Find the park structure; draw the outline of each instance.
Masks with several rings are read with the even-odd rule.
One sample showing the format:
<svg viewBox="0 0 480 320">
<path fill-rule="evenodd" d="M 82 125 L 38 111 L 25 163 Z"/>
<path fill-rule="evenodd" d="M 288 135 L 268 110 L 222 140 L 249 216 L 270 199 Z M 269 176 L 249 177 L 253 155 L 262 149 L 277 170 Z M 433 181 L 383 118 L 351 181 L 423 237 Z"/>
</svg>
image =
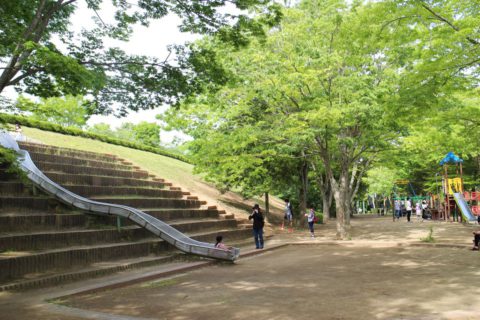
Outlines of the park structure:
<svg viewBox="0 0 480 320">
<path fill-rule="evenodd" d="M 480 194 L 474 191 L 468 192 L 464 190 L 463 175 L 463 159 L 451 152 L 450 152 L 439 162 L 443 167 L 444 176 L 443 177 L 443 192 L 445 196 L 443 198 L 443 204 L 441 204 L 442 209 L 440 210 L 441 216 L 444 220 L 450 220 L 462 222 L 473 222 L 478 221 L 476 217 L 479 213 L 478 206 L 472 204 L 480 199 Z M 449 176 L 449 166 L 454 169 L 454 173 Z"/>
</svg>

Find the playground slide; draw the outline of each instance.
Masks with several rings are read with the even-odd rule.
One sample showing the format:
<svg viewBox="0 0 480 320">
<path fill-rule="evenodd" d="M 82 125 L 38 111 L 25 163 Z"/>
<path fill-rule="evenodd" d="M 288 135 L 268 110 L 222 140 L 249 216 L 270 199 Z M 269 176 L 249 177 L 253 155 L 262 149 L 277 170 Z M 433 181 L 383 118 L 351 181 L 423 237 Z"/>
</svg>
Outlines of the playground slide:
<svg viewBox="0 0 480 320">
<path fill-rule="evenodd" d="M 453 195 L 456 202 L 457 206 L 460 210 L 461 213 L 465 220 L 469 222 L 473 222 L 477 221 L 476 217 L 473 214 L 461 193 L 454 193 Z"/>
<path fill-rule="evenodd" d="M 21 168 L 27 175 L 30 181 L 36 186 L 64 203 L 83 210 L 90 213 L 100 215 L 113 215 L 126 218 L 156 235 L 175 247 L 184 252 L 215 259 L 233 261 L 238 258 L 240 251 L 237 247 L 230 250 L 224 250 L 215 248 L 214 244 L 197 241 L 192 239 L 165 223 L 137 209 L 126 206 L 99 202 L 90 200 L 73 193 L 69 191 L 52 181 L 47 177 L 36 167 L 27 151 L 20 149 L 16 141 L 6 132 L 0 130 L 0 146 L 17 151 L 19 164 Z"/>
</svg>

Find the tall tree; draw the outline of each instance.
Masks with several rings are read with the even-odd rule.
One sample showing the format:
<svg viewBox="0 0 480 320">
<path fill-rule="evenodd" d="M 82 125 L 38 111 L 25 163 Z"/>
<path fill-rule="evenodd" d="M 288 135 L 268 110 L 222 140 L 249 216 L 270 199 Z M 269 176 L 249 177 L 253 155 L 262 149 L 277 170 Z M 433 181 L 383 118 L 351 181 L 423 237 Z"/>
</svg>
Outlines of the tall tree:
<svg viewBox="0 0 480 320">
<path fill-rule="evenodd" d="M 181 31 L 208 34 L 217 33 L 220 38 L 240 46 L 248 42 L 249 36 L 263 34 L 263 24 L 274 25 L 280 16 L 279 7 L 268 0 L 217 0 L 213 1 L 193 0 L 139 0 L 132 4 L 126 1 L 113 1 L 115 22 L 107 25 L 98 15 L 103 0 L 86 0 L 89 9 L 96 14 L 97 27 L 75 36 L 69 29 L 69 20 L 75 11 L 78 0 L 6 0 L 0 2 L 0 29 L 6 32 L 0 32 L 0 94 L 7 86 L 13 86 L 20 91 L 42 97 L 68 95 L 88 95 L 92 97 L 93 110 L 98 113 L 109 113 L 114 102 L 120 103 L 119 114 L 124 115 L 129 109 L 134 110 L 153 108 L 164 103 L 176 103 L 181 98 L 199 90 L 204 80 L 215 82 L 210 76 L 220 71 L 211 66 L 215 63 L 208 59 L 208 52 L 191 49 L 171 48 L 179 54 L 185 54 L 176 62 L 172 63 L 164 58 L 129 55 L 117 48 L 106 48 L 102 40 L 107 37 L 127 41 L 134 23 L 147 26 L 152 19 L 159 19 L 173 12 L 182 18 Z M 244 12 L 237 15 L 220 12 L 227 3 L 241 10 L 254 10 L 264 15 L 259 18 L 252 19 Z M 63 49 L 59 49 L 52 41 L 54 35 L 62 44 Z"/>
<path fill-rule="evenodd" d="M 320 158 L 334 196 L 336 205 L 338 237 L 347 238 L 352 199 L 358 189 L 363 174 L 369 165 L 371 155 L 382 149 L 395 134 L 395 123 L 388 108 L 391 97 L 395 95 L 395 75 L 377 47 L 372 31 L 378 31 L 378 26 L 372 23 L 362 7 L 350 7 L 341 1 L 304 1 L 300 7 L 286 11 L 284 19 L 278 30 L 272 32 L 265 43 L 259 43 L 239 52 L 219 48 L 218 56 L 222 57 L 223 67 L 231 76 L 228 84 L 218 94 L 205 96 L 207 109 L 201 116 L 196 112 L 197 118 L 229 129 L 228 134 L 232 136 L 245 129 L 245 125 L 232 124 L 231 116 L 254 123 L 234 147 L 241 156 L 245 142 L 254 139 L 260 131 L 265 138 L 273 144 L 272 149 L 289 149 L 293 151 L 287 154 L 301 160 L 300 165 L 286 174 L 307 177 L 304 161 L 311 164 L 313 157 Z M 300 190 L 305 189 L 305 177 L 297 185 Z M 188 105 L 193 105 L 198 113 L 198 103 L 189 101 Z M 215 110 L 215 118 L 209 118 L 211 109 Z M 267 144 L 257 146 L 263 149 Z"/>
</svg>

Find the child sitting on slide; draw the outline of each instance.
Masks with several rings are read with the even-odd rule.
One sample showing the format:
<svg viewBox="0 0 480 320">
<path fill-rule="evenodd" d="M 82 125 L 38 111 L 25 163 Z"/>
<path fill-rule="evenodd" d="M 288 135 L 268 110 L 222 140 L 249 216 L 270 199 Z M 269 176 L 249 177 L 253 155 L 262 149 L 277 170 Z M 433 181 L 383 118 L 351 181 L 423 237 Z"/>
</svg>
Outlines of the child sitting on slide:
<svg viewBox="0 0 480 320">
<path fill-rule="evenodd" d="M 226 250 L 232 250 L 232 247 L 228 246 L 227 246 L 222 242 L 223 238 L 221 235 L 219 235 L 216 237 L 216 241 L 215 248 Z"/>
</svg>

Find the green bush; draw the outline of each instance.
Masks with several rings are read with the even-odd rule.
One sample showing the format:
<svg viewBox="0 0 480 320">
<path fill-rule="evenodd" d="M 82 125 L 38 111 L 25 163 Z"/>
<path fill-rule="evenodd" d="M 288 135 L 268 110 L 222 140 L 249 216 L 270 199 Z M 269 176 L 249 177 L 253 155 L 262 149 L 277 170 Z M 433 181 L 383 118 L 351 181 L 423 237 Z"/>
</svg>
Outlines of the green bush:
<svg viewBox="0 0 480 320">
<path fill-rule="evenodd" d="M 21 169 L 20 168 L 18 164 L 16 152 L 13 150 L 0 147 L 0 168 L 6 169 L 7 174 L 8 173 L 12 173 L 18 176 L 23 180 L 27 180 L 25 172 Z"/>
<path fill-rule="evenodd" d="M 322 213 L 315 213 L 315 217 L 317 218 L 317 222 L 315 223 L 319 224 L 323 224 L 323 219 L 324 217 Z"/>
<path fill-rule="evenodd" d="M 121 140 L 107 136 L 84 131 L 80 129 L 72 127 L 63 127 L 59 125 L 37 120 L 27 117 L 0 113 L 0 123 L 2 122 L 14 124 L 17 123 L 23 126 L 69 135 L 82 137 L 100 141 L 133 149 L 145 151 L 176 159 L 187 163 L 191 163 L 191 160 L 182 155 L 172 153 L 163 149 L 144 145 L 128 141 Z"/>
</svg>

